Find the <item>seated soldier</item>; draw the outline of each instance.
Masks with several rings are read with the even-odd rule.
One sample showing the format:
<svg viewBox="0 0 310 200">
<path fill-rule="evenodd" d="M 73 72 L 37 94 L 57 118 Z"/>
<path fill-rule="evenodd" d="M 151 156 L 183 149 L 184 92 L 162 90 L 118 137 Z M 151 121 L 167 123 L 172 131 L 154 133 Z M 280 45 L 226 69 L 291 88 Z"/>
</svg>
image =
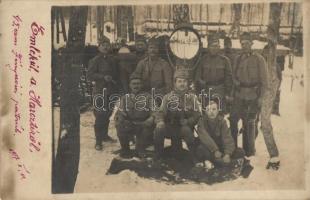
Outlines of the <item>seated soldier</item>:
<svg viewBox="0 0 310 200">
<path fill-rule="evenodd" d="M 164 149 L 164 138 L 170 138 L 172 145 L 174 151 L 178 152 L 180 143 L 182 149 L 182 143 L 181 139 L 185 140 L 185 142 L 188 148 L 194 163 L 196 162 L 195 156 L 195 146 L 194 127 L 197 123 L 199 119 L 200 115 L 199 108 L 198 110 L 199 104 L 197 98 L 195 94 L 189 92 L 189 75 L 188 71 L 184 70 L 177 70 L 174 75 L 174 89 L 163 97 L 163 100 L 158 112 L 155 113 L 155 117 L 156 127 L 154 132 L 155 162 L 156 163 L 160 164 Z"/>
<path fill-rule="evenodd" d="M 227 125 L 226 120 L 219 113 L 218 104 L 214 101 L 212 99 L 206 109 L 203 108 L 203 114 L 198 123 L 198 135 L 200 142 L 199 146 L 197 148 L 197 156 L 200 161 L 210 160 L 215 166 L 218 165 L 223 165 L 230 163 L 232 159 L 236 159 L 244 157 L 244 151 L 240 148 L 235 148 L 234 140 L 231 135 L 230 130 Z"/>
<path fill-rule="evenodd" d="M 115 120 L 117 135 L 119 139 L 121 147 L 121 151 L 120 156 L 124 158 L 129 158 L 133 156 L 130 150 L 130 141 L 135 134 L 136 138 L 136 147 L 135 149 L 138 157 L 142 158 L 145 157 L 145 149 L 151 142 L 153 135 L 154 123 L 154 119 L 151 112 L 152 101 L 151 100 L 151 95 L 145 92 L 142 92 L 142 81 L 140 77 L 133 74 L 130 77 L 129 88 L 130 86 L 130 93 L 125 95 L 121 97 L 119 109 L 117 111 L 115 116 Z"/>
</svg>

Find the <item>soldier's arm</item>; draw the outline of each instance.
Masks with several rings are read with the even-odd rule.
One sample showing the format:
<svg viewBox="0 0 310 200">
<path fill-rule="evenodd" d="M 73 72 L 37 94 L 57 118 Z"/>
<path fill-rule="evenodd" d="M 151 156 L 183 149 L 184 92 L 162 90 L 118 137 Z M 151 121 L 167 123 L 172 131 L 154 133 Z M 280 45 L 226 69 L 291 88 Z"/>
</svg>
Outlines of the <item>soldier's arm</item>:
<svg viewBox="0 0 310 200">
<path fill-rule="evenodd" d="M 208 148 L 211 152 L 215 152 L 215 151 L 219 150 L 218 146 L 212 138 L 207 131 L 207 130 L 204 125 L 203 118 L 200 118 L 199 122 L 198 123 L 198 128 L 197 133 L 200 140 L 203 145 Z"/>
<path fill-rule="evenodd" d="M 198 97 L 196 95 L 192 95 L 192 100 L 193 106 L 194 106 L 192 111 L 191 114 L 191 115 L 188 119 L 188 124 L 191 126 L 195 126 L 199 120 L 199 119 L 201 116 L 201 109 L 200 105 L 201 107 L 199 100 L 198 102 Z"/>
<path fill-rule="evenodd" d="M 166 91 L 164 92 L 167 93 L 171 91 L 173 86 L 173 74 L 172 69 L 166 61 L 164 61 L 163 70 L 164 68 L 164 72 L 165 88 Z"/>
<path fill-rule="evenodd" d="M 127 118 L 126 105 L 126 97 L 125 95 L 121 97 L 119 106 L 116 112 L 115 117 L 115 121 L 118 123 L 124 122 Z"/>
<path fill-rule="evenodd" d="M 100 80 L 104 78 L 103 74 L 100 74 L 98 70 L 98 66 L 95 58 L 93 59 L 91 59 L 88 64 L 87 79 L 90 81 L 96 81 Z"/>
<path fill-rule="evenodd" d="M 224 154 L 232 155 L 235 149 L 235 146 L 234 141 L 231 135 L 230 129 L 229 129 L 225 120 L 224 118 L 221 122 L 221 133 L 222 143 L 224 146 Z"/>
<path fill-rule="evenodd" d="M 142 61 L 139 61 L 135 70 L 133 73 L 140 77 L 142 77 L 143 70 L 144 66 L 144 60 L 140 60 Z"/>
<path fill-rule="evenodd" d="M 164 96 L 162 101 L 161 105 L 158 110 L 155 110 L 154 107 L 155 109 L 154 105 L 155 107 L 154 103 L 155 104 L 154 100 L 152 100 L 152 105 L 154 110 L 153 110 L 153 114 L 155 121 L 156 124 L 160 122 L 164 122 L 165 117 L 167 113 L 168 107 L 167 109 L 168 99 L 168 94 Z"/>
<path fill-rule="evenodd" d="M 230 97 L 231 96 L 232 88 L 233 79 L 232 78 L 232 67 L 230 61 L 227 57 L 223 57 L 225 58 L 225 85 L 226 95 L 227 93 Z"/>
<path fill-rule="evenodd" d="M 122 87 L 122 88 L 126 94 L 127 93 L 129 92 L 129 78 L 130 74 L 128 73 L 126 64 L 124 63 L 120 63 L 120 80 Z"/>
<path fill-rule="evenodd" d="M 268 73 L 266 62 L 264 58 L 260 55 L 258 53 L 258 57 L 257 61 L 258 60 L 259 69 L 260 85 L 261 85 L 260 92 L 260 98 L 264 95 L 269 86 L 269 82 Z"/>
</svg>

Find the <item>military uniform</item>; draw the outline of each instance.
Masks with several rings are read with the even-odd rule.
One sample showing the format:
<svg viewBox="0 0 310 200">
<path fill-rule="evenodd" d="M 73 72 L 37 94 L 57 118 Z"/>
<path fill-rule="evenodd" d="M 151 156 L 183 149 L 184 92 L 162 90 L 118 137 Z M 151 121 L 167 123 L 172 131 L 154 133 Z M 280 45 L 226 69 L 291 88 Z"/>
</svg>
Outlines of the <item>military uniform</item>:
<svg viewBox="0 0 310 200">
<path fill-rule="evenodd" d="M 119 57 L 120 75 L 120 79 L 124 93 L 128 93 L 129 91 L 129 82 L 130 76 L 135 70 L 137 66 L 140 61 L 147 57 L 147 55 L 145 51 L 138 51 L 134 52 L 124 53 L 119 52 L 118 57 Z M 144 37 L 137 37 L 136 40 L 136 42 L 142 42 L 146 43 L 146 41 Z"/>
<path fill-rule="evenodd" d="M 146 147 L 152 140 L 154 125 L 154 118 L 151 111 L 152 103 L 151 95 L 145 92 L 141 92 L 137 94 L 130 93 L 123 96 L 122 97 L 120 102 L 120 106 L 116 113 L 115 118 L 116 127 L 117 133 L 120 143 L 122 152 L 129 152 L 130 148 L 129 147 L 129 143 L 131 139 L 135 134 L 136 138 L 136 150 L 138 154 L 143 154 Z M 142 103 L 141 109 L 137 108 L 139 102 Z"/>
<path fill-rule="evenodd" d="M 154 143 L 156 156 L 160 158 L 163 151 L 164 145 L 164 141 L 165 137 L 171 138 L 172 142 L 172 146 L 176 151 L 181 143 L 181 139 L 184 139 L 191 154 L 194 162 L 196 162 L 195 155 L 195 146 L 194 127 L 197 123 L 199 119 L 200 115 L 200 105 L 197 98 L 195 94 L 191 93 L 187 90 L 182 92 L 175 89 L 164 96 L 162 103 L 159 109 L 155 115 L 155 124 L 164 123 L 164 128 L 160 128 L 156 127 L 154 134 Z M 175 77 L 187 79 L 189 78 L 188 72 L 176 71 Z"/>
<path fill-rule="evenodd" d="M 119 59 L 120 75 L 120 79 L 124 93 L 128 93 L 129 91 L 129 83 L 130 75 L 134 72 L 136 68 L 138 63 L 142 60 L 148 56 L 146 54 L 138 53 L 137 52 L 135 53 L 120 54 L 118 55 Z"/>
<path fill-rule="evenodd" d="M 268 81 L 270 84 L 263 98 L 261 110 L 261 127 L 266 145 L 269 153 L 270 157 L 278 157 L 279 155 L 278 149 L 273 135 L 273 130 L 271 122 L 271 116 L 274 102 L 280 83 L 280 81 L 278 75 L 278 67 L 275 59 L 276 55 L 276 47 L 275 47 L 268 45 L 264 48 L 263 53 L 263 55 L 267 61 L 267 65 L 269 74 L 269 79 Z"/>
<path fill-rule="evenodd" d="M 152 88 L 156 88 L 156 93 L 162 94 L 163 95 L 171 91 L 172 87 L 172 70 L 168 63 L 164 60 L 160 58 L 159 57 L 152 61 L 151 61 L 148 56 L 139 62 L 136 69 L 134 73 L 138 75 L 142 78 L 143 86 L 143 90 L 149 92 L 150 92 Z"/>
<path fill-rule="evenodd" d="M 115 58 L 109 55 L 105 55 L 101 53 L 89 61 L 87 76 L 88 80 L 94 82 L 93 93 L 94 104 L 98 107 L 94 109 L 95 121 L 94 130 L 95 128 L 96 143 L 99 144 L 105 139 L 109 138 L 108 133 L 109 119 L 113 111 L 114 105 L 108 101 L 111 94 L 118 92 L 118 67 Z M 112 81 L 106 81 L 104 77 L 108 75 L 112 77 Z M 100 98 L 99 96 L 103 97 L 105 98 Z"/>
<path fill-rule="evenodd" d="M 228 58 L 218 53 L 214 55 L 207 53 L 200 61 L 199 65 L 197 67 L 195 74 L 195 80 L 196 88 L 198 89 L 198 93 L 204 89 L 207 94 L 212 96 L 210 98 L 218 98 L 220 103 L 220 110 L 226 112 L 225 101 L 226 96 L 229 97 L 231 96 L 232 82 L 232 71 L 231 64 Z M 210 46 L 212 41 L 219 44 L 219 41 L 217 37 L 215 37 L 207 40 Z"/>
<path fill-rule="evenodd" d="M 198 123 L 198 131 L 197 131 L 200 142 L 200 144 L 197 149 L 198 157 L 202 160 L 209 160 L 214 161 L 214 155 L 213 157 L 215 151 L 220 151 L 221 153 L 226 154 L 230 156 L 234 159 L 239 158 L 244 156 L 243 149 L 235 148 L 235 144 L 233 139 L 231 135 L 230 129 L 228 128 L 226 120 L 219 114 L 214 120 L 210 120 L 207 115 L 203 115 L 200 119 Z"/>
<path fill-rule="evenodd" d="M 267 71 L 266 64 L 264 58 L 259 54 L 255 53 L 251 51 L 252 52 L 247 53 L 243 53 L 236 57 L 233 69 L 234 75 L 234 98 L 232 107 L 230 121 L 231 119 L 231 132 L 237 146 L 238 127 L 238 123 L 239 119 L 242 119 L 244 128 L 243 137 L 243 148 L 247 156 L 251 156 L 255 154 L 255 136 L 257 128 L 256 121 L 262 96 L 265 92 L 268 86 Z"/>
</svg>

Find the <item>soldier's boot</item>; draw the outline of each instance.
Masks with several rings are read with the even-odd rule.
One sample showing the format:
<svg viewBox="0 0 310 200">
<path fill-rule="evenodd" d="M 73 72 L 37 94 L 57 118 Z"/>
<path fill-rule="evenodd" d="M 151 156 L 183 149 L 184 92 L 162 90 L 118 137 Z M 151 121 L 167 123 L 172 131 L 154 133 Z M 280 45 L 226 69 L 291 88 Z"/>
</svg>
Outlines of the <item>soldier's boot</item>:
<svg viewBox="0 0 310 200">
<path fill-rule="evenodd" d="M 110 121 L 109 119 L 105 119 L 105 120 L 100 123 L 103 123 L 103 134 L 102 138 L 103 142 L 108 142 L 115 143 L 118 141 L 112 138 L 112 137 L 108 135 L 108 130 Z M 108 117 L 110 116 L 105 116 Z"/>
<path fill-rule="evenodd" d="M 97 127 L 99 126 L 95 124 L 94 129 L 96 139 L 95 148 L 97 151 L 101 151 L 103 149 L 102 140 L 101 131 L 101 127 Z"/>
<path fill-rule="evenodd" d="M 199 162 L 196 155 L 196 148 L 195 139 L 193 131 L 190 127 L 186 126 L 182 126 L 180 129 L 180 134 L 183 139 L 184 139 L 187 146 L 192 159 L 192 161 L 194 165 Z"/>
<path fill-rule="evenodd" d="M 278 170 L 280 166 L 280 159 L 277 157 L 272 157 L 269 161 L 266 167 L 266 169 Z"/>
<path fill-rule="evenodd" d="M 129 142 L 129 136 L 128 136 L 124 134 L 118 134 L 119 139 L 121 148 L 120 153 L 120 157 L 125 158 L 131 158 L 132 156 L 130 149 Z"/>
<path fill-rule="evenodd" d="M 254 156 L 256 151 L 255 146 L 255 142 L 256 124 L 255 119 L 251 119 L 244 123 L 245 128 L 245 132 L 243 134 L 243 148 L 247 157 Z"/>
<path fill-rule="evenodd" d="M 234 140 L 235 146 L 237 149 L 238 143 L 238 121 L 235 117 L 231 116 L 229 118 L 230 124 L 231 134 Z"/>
<path fill-rule="evenodd" d="M 155 152 L 154 156 L 154 160 L 159 160 L 161 159 L 163 155 L 164 145 L 164 141 L 165 139 L 163 130 L 161 129 L 156 128 L 154 131 L 154 148 Z"/>
</svg>

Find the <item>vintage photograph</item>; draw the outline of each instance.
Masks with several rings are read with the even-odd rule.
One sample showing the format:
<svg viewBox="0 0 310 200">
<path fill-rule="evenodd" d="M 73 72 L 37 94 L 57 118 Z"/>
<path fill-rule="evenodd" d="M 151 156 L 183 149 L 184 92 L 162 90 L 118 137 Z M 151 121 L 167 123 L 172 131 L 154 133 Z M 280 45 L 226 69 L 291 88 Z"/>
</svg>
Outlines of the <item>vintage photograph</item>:
<svg viewBox="0 0 310 200">
<path fill-rule="evenodd" d="M 286 2 L 265 3 L 211 3 L 157 4 L 58 6 L 51 6 L 51 16 L 52 116 L 53 120 L 52 143 L 52 177 L 51 194 L 76 193 L 141 192 L 233 191 L 304 190 L 306 186 L 305 126 L 305 86 L 304 82 L 305 66 L 303 54 L 303 2 Z"/>
</svg>

